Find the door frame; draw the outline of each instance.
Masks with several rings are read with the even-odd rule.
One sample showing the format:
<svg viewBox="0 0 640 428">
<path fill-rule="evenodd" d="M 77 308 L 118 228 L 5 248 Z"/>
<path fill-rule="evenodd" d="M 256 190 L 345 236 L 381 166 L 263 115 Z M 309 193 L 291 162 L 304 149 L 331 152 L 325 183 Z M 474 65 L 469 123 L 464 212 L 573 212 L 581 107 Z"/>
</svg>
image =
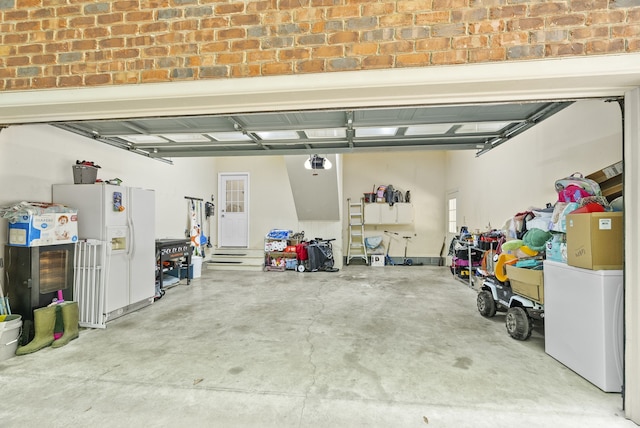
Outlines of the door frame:
<svg viewBox="0 0 640 428">
<path fill-rule="evenodd" d="M 640 267 L 637 262 L 640 256 L 640 226 L 637 220 L 640 213 L 640 119 L 640 87 L 625 93 L 623 118 L 624 122 L 623 139 L 623 166 L 625 245 L 624 285 L 625 289 L 625 320 L 624 395 L 625 416 L 637 424 L 640 424 L 640 308 L 637 303 L 640 299 Z"/>
<path fill-rule="evenodd" d="M 249 172 L 225 172 L 221 173 L 218 173 L 218 200 L 219 206 L 218 210 L 217 233 L 217 248 L 226 248 L 221 243 L 222 236 L 221 232 L 222 228 L 222 214 L 226 212 L 226 189 L 223 189 L 222 182 L 223 184 L 223 177 L 241 176 L 246 178 L 245 197 L 246 230 L 246 244 L 243 246 L 232 246 L 234 247 L 225 246 L 228 248 L 249 248 L 250 236 L 250 203 L 249 205 L 250 197 L 250 176 Z"/>
</svg>

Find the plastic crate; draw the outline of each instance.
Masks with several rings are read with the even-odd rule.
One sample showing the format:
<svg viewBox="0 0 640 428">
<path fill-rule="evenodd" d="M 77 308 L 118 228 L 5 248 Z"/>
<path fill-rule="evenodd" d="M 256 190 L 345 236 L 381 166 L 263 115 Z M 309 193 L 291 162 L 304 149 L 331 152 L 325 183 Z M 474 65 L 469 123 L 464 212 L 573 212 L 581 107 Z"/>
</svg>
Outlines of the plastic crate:
<svg viewBox="0 0 640 428">
<path fill-rule="evenodd" d="M 97 168 L 92 166 L 86 165 L 73 165 L 73 174 L 74 184 L 95 184 L 97 177 Z"/>
</svg>

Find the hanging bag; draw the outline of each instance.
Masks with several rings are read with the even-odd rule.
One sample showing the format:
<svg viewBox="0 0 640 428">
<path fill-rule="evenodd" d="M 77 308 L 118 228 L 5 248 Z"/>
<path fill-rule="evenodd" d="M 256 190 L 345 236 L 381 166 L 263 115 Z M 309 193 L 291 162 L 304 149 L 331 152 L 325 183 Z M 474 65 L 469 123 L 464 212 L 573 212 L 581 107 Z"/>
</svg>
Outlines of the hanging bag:
<svg viewBox="0 0 640 428">
<path fill-rule="evenodd" d="M 558 195 L 558 201 L 563 202 L 579 202 L 580 198 L 591 196 L 602 196 L 602 193 L 599 184 L 593 180 L 586 178 L 585 179 L 581 173 L 577 172 L 569 176 L 558 180 L 555 183 L 555 188 Z"/>
</svg>

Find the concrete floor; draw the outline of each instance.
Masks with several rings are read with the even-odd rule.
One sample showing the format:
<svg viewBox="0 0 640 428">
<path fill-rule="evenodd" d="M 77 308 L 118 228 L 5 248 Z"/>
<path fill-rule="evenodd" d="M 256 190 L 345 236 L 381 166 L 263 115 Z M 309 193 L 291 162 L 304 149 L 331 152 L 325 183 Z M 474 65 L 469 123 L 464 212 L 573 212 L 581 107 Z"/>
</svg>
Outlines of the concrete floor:
<svg viewBox="0 0 640 428">
<path fill-rule="evenodd" d="M 453 278 L 447 267 L 385 267 L 347 266 L 337 273 L 255 272 L 231 272 L 203 270 L 202 277 L 170 289 L 162 299 L 146 308 L 110 322 L 105 330 L 82 330 L 79 338 L 63 348 L 51 348 L 0 362 L 0 427 L 17 427 L 425 427 L 637 427 L 623 417 L 621 394 L 605 393 L 544 353 L 544 338 L 538 329 L 527 342 L 514 341 L 505 331 L 503 314 L 489 320 L 481 317 L 476 310 L 476 292 Z"/>
</svg>

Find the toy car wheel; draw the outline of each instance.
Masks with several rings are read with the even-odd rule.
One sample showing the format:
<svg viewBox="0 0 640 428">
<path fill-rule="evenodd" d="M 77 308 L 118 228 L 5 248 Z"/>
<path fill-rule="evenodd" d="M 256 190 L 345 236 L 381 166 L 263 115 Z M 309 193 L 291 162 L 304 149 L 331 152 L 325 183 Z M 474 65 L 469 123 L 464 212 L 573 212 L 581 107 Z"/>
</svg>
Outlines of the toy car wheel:
<svg viewBox="0 0 640 428">
<path fill-rule="evenodd" d="M 527 340 L 531 335 L 533 327 L 531 320 L 526 312 L 526 310 L 521 307 L 513 307 L 508 309 L 505 322 L 506 328 L 511 337 L 517 340 Z"/>
<path fill-rule="evenodd" d="M 490 318 L 495 316 L 497 308 L 491 292 L 487 290 L 483 290 L 478 293 L 477 300 L 477 307 L 479 312 L 483 317 Z"/>
<path fill-rule="evenodd" d="M 300 272 L 304 272 L 305 270 L 305 266 L 303 264 L 299 264 L 297 267 L 297 271 Z"/>
</svg>

